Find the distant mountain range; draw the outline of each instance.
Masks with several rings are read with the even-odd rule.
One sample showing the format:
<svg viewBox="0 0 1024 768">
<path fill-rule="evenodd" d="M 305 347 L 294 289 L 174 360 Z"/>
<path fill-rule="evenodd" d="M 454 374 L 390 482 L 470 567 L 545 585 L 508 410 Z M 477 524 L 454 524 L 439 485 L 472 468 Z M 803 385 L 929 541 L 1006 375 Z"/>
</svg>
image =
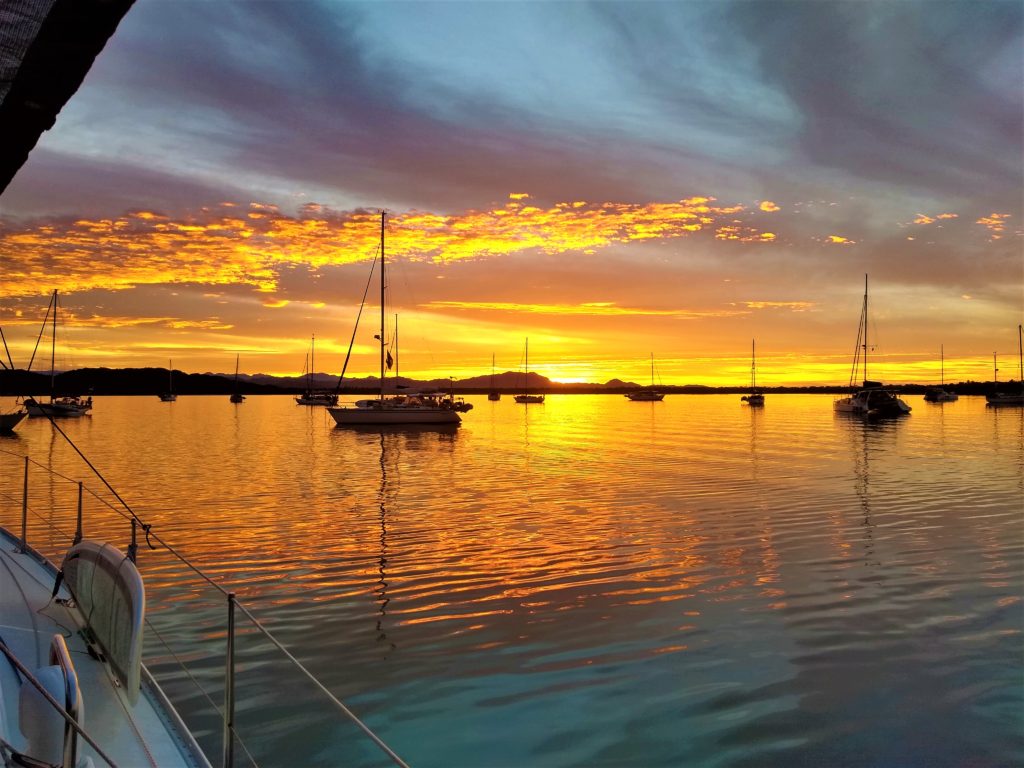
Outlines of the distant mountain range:
<svg viewBox="0 0 1024 768">
<path fill-rule="evenodd" d="M 59 373 L 55 378 L 56 394 L 135 395 L 155 395 L 168 389 L 168 370 L 163 368 L 86 368 Z M 418 380 L 402 377 L 387 379 L 387 391 L 414 390 L 452 390 L 461 394 L 487 393 L 491 388 L 491 376 L 487 374 L 458 380 L 444 379 Z M 535 393 L 624 393 L 648 386 L 616 379 L 603 383 L 558 383 L 531 371 L 528 378 L 528 390 Z M 176 370 L 173 375 L 173 391 L 179 395 L 228 394 L 235 391 L 234 373 L 186 373 Z M 238 374 L 238 389 L 244 394 L 293 394 L 306 391 L 307 376 L 280 377 L 263 374 Z M 50 393 L 50 374 L 0 369 L 0 395 L 40 396 Z M 750 387 L 714 387 L 699 385 L 663 385 L 656 388 L 667 393 L 745 393 Z M 379 392 L 379 377 L 345 379 L 340 390 L 343 394 L 372 394 Z M 494 388 L 506 394 L 523 392 L 524 374 L 510 371 L 494 375 Z M 846 386 L 780 386 L 759 388 L 766 392 L 840 393 L 850 391 Z M 945 387 L 961 394 L 985 394 L 992 391 L 992 383 L 968 381 Z M 334 390 L 338 383 L 337 376 L 317 372 L 311 378 L 315 390 Z M 927 385 L 908 384 L 889 387 L 907 394 L 922 393 Z M 1012 382 L 1001 382 L 1002 387 L 1012 386 Z"/>
</svg>

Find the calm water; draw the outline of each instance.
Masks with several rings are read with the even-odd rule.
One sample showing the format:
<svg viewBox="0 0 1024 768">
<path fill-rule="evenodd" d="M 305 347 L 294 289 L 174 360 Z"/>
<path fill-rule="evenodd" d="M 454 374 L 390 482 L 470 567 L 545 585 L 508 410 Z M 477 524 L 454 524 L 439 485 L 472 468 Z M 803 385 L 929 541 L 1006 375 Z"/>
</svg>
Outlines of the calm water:
<svg viewBox="0 0 1024 768">
<path fill-rule="evenodd" d="M 286 397 L 253 397 L 238 407 L 219 397 L 98 399 L 93 417 L 61 425 L 142 518 L 244 601 L 315 673 L 413 766 L 982 766 L 1024 764 L 1022 653 L 1024 565 L 1024 409 L 990 409 L 977 397 L 937 406 L 909 397 L 914 413 L 907 419 L 871 424 L 832 415 L 830 396 L 769 395 L 764 410 L 749 409 L 733 396 L 669 396 L 663 403 L 633 403 L 616 396 L 553 396 L 541 407 L 471 398 L 475 406 L 455 432 L 337 430 L 324 410 L 298 407 Z M 223 599 L 164 552 L 142 549 L 139 557 L 150 599 L 149 663 L 213 755 L 220 750 L 220 723 L 193 677 L 218 706 L 222 698 Z M 250 631 L 241 638 L 238 731 L 261 765 L 378 765 L 381 760 L 350 725 L 341 725 L 312 686 L 286 674 L 278 653 Z M 24 454 L 98 490 L 99 484 L 45 421 L 30 420 L 0 450 Z M 76 489 L 32 467 L 30 501 L 33 511 L 72 532 Z M 1 453 L 4 524 L 20 526 L 21 469 L 16 459 Z M 127 542 L 126 526 L 86 496 L 86 533 Z M 64 543 L 33 516 L 29 540 L 46 551 Z M 183 673 L 160 638 L 189 669 Z"/>
</svg>

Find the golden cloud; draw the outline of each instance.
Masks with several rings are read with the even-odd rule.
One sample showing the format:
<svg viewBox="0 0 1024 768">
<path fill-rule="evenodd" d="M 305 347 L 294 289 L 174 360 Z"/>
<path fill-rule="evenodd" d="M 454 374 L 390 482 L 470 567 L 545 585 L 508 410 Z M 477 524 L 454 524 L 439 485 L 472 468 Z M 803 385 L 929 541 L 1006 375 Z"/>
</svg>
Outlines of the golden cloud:
<svg viewBox="0 0 1024 768">
<path fill-rule="evenodd" d="M 674 309 L 652 309 L 621 307 L 611 302 L 591 302 L 579 304 L 526 304 L 499 302 L 432 301 L 422 305 L 424 308 L 442 310 L 498 311 L 506 312 L 557 315 L 618 316 L 660 316 L 690 319 L 709 317 L 726 317 L 747 314 L 746 312 L 735 310 L 713 311 L 694 311 Z"/>
<path fill-rule="evenodd" d="M 751 309 L 789 309 L 800 312 L 809 310 L 816 306 L 816 302 L 802 301 L 783 302 L 775 301 L 747 301 L 742 304 Z"/>
<path fill-rule="evenodd" d="M 996 240 L 1001 238 L 1006 226 L 1006 221 L 1011 215 L 1003 213 L 992 213 L 987 216 L 979 218 L 975 223 L 983 225 L 990 231 L 992 240 Z"/>
<path fill-rule="evenodd" d="M 312 268 L 363 261 L 373 256 L 379 240 L 378 214 L 369 211 L 335 212 L 316 204 L 305 205 L 296 216 L 283 215 L 276 206 L 253 202 L 246 207 L 229 204 L 204 209 L 176 220 L 153 211 L 133 210 L 120 217 L 39 222 L 25 226 L 0 225 L 0 243 L 6 262 L 0 282 L 0 289 L 8 296 L 40 295 L 55 287 L 65 291 L 97 289 L 120 290 L 143 284 L 193 283 L 207 285 L 245 284 L 270 294 L 278 287 L 278 271 L 285 265 L 303 264 Z M 563 202 L 546 208 L 528 204 L 527 193 L 514 193 L 503 207 L 451 215 L 414 211 L 393 215 L 388 220 L 388 252 L 409 258 L 445 261 L 509 255 L 530 250 L 553 254 L 571 252 L 590 253 L 612 244 L 681 237 L 700 231 L 743 210 L 742 206 L 720 207 L 709 197 L 694 197 L 673 202 L 648 204 Z M 719 238 L 767 242 L 775 235 L 738 228 Z"/>
<path fill-rule="evenodd" d="M 771 201 L 762 201 L 759 205 L 760 210 L 767 212 L 775 212 L 780 210 L 780 207 L 775 203 Z"/>
</svg>

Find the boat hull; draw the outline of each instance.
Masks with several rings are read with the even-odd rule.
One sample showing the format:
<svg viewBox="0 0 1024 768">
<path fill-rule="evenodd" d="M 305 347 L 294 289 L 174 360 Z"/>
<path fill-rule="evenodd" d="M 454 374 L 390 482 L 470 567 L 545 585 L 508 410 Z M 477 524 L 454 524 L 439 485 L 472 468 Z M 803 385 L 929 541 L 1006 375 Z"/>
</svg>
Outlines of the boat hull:
<svg viewBox="0 0 1024 768">
<path fill-rule="evenodd" d="M 514 399 L 516 403 L 525 404 L 544 404 L 544 395 L 516 395 Z"/>
<path fill-rule="evenodd" d="M 15 411 L 13 412 L 0 414 L 0 433 L 11 433 L 22 420 L 28 416 L 27 411 Z"/>
<path fill-rule="evenodd" d="M 1017 395 L 997 393 L 986 396 L 987 404 L 993 406 L 1024 406 L 1024 394 Z"/>
<path fill-rule="evenodd" d="M 632 401 L 645 402 L 651 402 L 662 401 L 664 397 L 663 393 L 652 391 L 638 391 L 626 394 L 627 398 Z"/>
<path fill-rule="evenodd" d="M 43 403 L 30 399 L 23 402 L 29 417 L 51 417 L 55 418 L 76 417 L 87 415 L 91 409 L 91 399 L 85 402 L 79 401 L 62 401 L 56 400 L 49 403 Z"/>
<path fill-rule="evenodd" d="M 425 424 L 438 424 L 449 425 L 461 423 L 461 417 L 453 410 L 441 408 L 415 407 L 376 408 L 370 407 L 330 407 L 328 411 L 338 426 L 363 426 Z"/>
<path fill-rule="evenodd" d="M 338 399 L 336 395 L 303 395 L 295 398 L 297 405 L 316 406 L 332 406 L 336 405 Z"/>
<path fill-rule="evenodd" d="M 764 406 L 765 399 L 763 394 L 756 393 L 754 394 L 748 395 L 741 397 L 741 402 L 745 402 L 752 407 L 759 407 Z"/>
<path fill-rule="evenodd" d="M 940 389 L 928 389 L 923 396 L 924 401 L 937 403 L 958 401 L 958 394 L 950 392 Z"/>
<path fill-rule="evenodd" d="M 909 414 L 912 408 L 891 392 L 881 389 L 872 389 L 859 392 L 850 397 L 842 398 L 834 401 L 834 411 L 838 413 L 845 413 L 859 416 L 872 417 L 894 417 Z"/>
</svg>

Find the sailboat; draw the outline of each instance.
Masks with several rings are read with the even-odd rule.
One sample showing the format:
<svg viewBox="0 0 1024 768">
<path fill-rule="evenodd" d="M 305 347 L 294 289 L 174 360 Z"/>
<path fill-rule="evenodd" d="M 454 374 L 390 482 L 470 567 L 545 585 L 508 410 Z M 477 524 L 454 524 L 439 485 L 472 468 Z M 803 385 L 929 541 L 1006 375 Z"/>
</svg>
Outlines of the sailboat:
<svg viewBox="0 0 1024 768">
<path fill-rule="evenodd" d="M 313 377 L 315 369 L 315 334 L 311 340 L 311 348 L 306 375 L 306 391 L 301 395 L 295 398 L 296 403 L 300 405 L 319 406 L 332 406 L 337 404 L 338 397 L 337 394 L 331 392 L 317 391 L 313 390 Z"/>
<path fill-rule="evenodd" d="M 528 337 L 525 342 L 525 365 L 524 386 L 523 393 L 514 396 L 515 403 L 524 404 L 543 404 L 545 399 L 544 394 L 533 395 L 529 394 L 528 389 L 529 374 L 528 351 Z"/>
<path fill-rule="evenodd" d="M 0 411 L 0 434 L 11 434 L 16 427 L 28 414 L 26 410 L 19 404 L 12 410 L 6 410 Z M 13 372 L 15 367 L 1 329 L 0 330 L 0 339 L 2 339 L 9 366 L 2 366 Z"/>
<path fill-rule="evenodd" d="M 172 361 L 169 359 L 168 372 L 168 390 L 165 392 L 158 395 L 159 399 L 163 402 L 176 402 L 177 396 L 173 391 L 173 374 Z"/>
<path fill-rule="evenodd" d="M 25 399 L 24 404 L 30 417 L 76 417 L 87 415 L 92 407 L 92 397 L 84 398 L 77 396 L 69 396 L 55 397 L 55 357 L 57 314 L 58 308 L 58 293 L 56 288 L 53 293 L 48 311 L 48 315 L 51 308 L 53 312 L 51 349 L 51 368 L 50 375 L 51 391 L 49 402 L 44 403 L 32 398 Z M 46 318 L 40 334 L 45 330 Z"/>
<path fill-rule="evenodd" d="M 757 389 L 756 384 L 756 355 L 755 344 L 756 340 L 752 340 L 751 380 L 751 390 L 750 394 L 741 397 L 741 401 L 746 403 L 751 406 L 755 407 L 764 405 L 764 394 Z"/>
<path fill-rule="evenodd" d="M 236 354 L 236 367 L 234 379 L 234 387 L 235 391 L 230 395 L 230 402 L 235 403 L 243 403 L 246 397 L 240 393 L 238 381 L 239 369 L 239 356 Z"/>
<path fill-rule="evenodd" d="M 492 352 L 492 370 L 490 382 L 490 390 L 488 396 L 488 401 L 499 401 L 501 396 L 500 392 L 495 387 L 495 356 Z"/>
<path fill-rule="evenodd" d="M 1018 330 L 1019 364 L 1019 369 L 1020 385 L 1021 389 L 1019 393 L 994 392 L 986 396 L 988 405 L 997 406 L 1024 406 L 1024 340 L 1022 340 L 1022 333 L 1024 330 L 1020 324 Z"/>
<path fill-rule="evenodd" d="M 881 382 L 868 380 L 868 276 L 865 274 L 865 290 L 850 382 L 852 388 L 859 369 L 863 367 L 863 380 L 861 389 L 848 397 L 840 398 L 834 401 L 834 410 L 839 413 L 848 413 L 856 415 L 876 417 L 896 416 L 910 413 L 911 407 L 890 390 L 884 389 Z"/>
<path fill-rule="evenodd" d="M 386 213 L 382 210 L 380 226 L 380 332 L 376 337 L 380 343 L 380 390 L 378 398 L 358 400 L 354 406 L 328 407 L 328 411 L 339 426 L 435 425 L 457 425 L 462 421 L 455 409 L 452 398 L 435 393 L 415 393 L 385 396 L 385 371 L 390 369 L 394 361 L 387 347 L 385 331 L 386 304 L 385 287 L 385 231 Z"/>
<path fill-rule="evenodd" d="M 665 395 L 654 388 L 654 364 L 653 353 L 651 353 L 651 387 L 647 389 L 643 389 L 628 393 L 625 396 L 632 401 L 662 401 Z"/>
<path fill-rule="evenodd" d="M 944 347 L 940 345 L 940 387 L 929 387 L 925 392 L 923 398 L 926 402 L 950 402 L 959 400 L 957 394 L 944 389 Z"/>
</svg>

